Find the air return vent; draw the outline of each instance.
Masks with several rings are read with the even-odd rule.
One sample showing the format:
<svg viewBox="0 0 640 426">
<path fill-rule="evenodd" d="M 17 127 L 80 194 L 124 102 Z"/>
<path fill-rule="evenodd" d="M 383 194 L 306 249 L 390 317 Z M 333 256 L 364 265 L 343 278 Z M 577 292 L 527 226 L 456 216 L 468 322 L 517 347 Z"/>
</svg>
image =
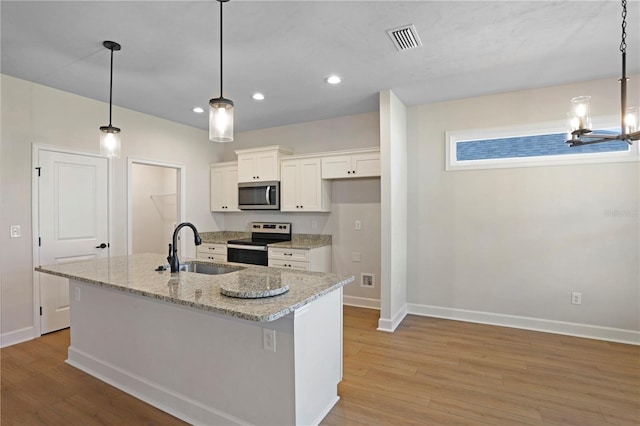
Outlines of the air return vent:
<svg viewBox="0 0 640 426">
<path fill-rule="evenodd" d="M 394 44 L 398 51 L 402 51 L 411 49 L 422 46 L 422 43 L 413 24 L 395 29 L 389 30 L 387 32 Z"/>
</svg>

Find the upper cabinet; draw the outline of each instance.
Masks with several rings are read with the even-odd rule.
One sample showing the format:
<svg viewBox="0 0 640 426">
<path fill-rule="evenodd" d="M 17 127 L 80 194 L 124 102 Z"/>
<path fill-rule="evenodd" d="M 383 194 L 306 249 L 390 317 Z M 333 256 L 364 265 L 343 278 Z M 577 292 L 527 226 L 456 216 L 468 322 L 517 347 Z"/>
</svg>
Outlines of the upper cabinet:
<svg viewBox="0 0 640 426">
<path fill-rule="evenodd" d="M 237 162 L 225 162 L 211 165 L 210 172 L 210 201 L 211 205 L 210 207 L 212 212 L 239 212 L 238 203 L 238 166 Z"/>
<path fill-rule="evenodd" d="M 372 150 L 361 150 L 339 155 L 332 155 L 323 157 L 322 162 L 322 179 L 328 179 L 350 178 L 367 177 L 380 177 L 380 150 L 377 148 Z"/>
<path fill-rule="evenodd" d="M 330 198 L 330 181 L 322 180 L 321 175 L 321 158 L 286 158 L 281 161 L 281 211 L 298 212 L 329 212 L 331 207 Z"/>
<path fill-rule="evenodd" d="M 253 182 L 276 181 L 280 181 L 280 161 L 281 157 L 289 155 L 292 153 L 291 149 L 278 145 L 259 148 L 238 150 L 235 151 L 238 157 L 238 182 Z"/>
</svg>

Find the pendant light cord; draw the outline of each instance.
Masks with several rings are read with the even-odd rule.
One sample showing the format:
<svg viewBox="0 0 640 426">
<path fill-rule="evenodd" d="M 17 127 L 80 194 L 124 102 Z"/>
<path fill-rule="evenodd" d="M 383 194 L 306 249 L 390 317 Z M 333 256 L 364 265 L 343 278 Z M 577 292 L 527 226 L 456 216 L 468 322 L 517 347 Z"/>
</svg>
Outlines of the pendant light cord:
<svg viewBox="0 0 640 426">
<path fill-rule="evenodd" d="M 223 98 L 223 3 L 224 2 L 220 1 L 220 98 Z"/>
<path fill-rule="evenodd" d="M 623 9 L 621 14 L 622 18 L 622 23 L 621 27 L 622 31 L 621 36 L 620 53 L 626 53 L 626 30 L 627 22 L 626 24 L 627 10 L 627 0 L 622 0 L 622 7 Z"/>
<path fill-rule="evenodd" d="M 112 94 L 113 72 L 113 58 L 114 50 L 112 46 L 110 49 L 111 53 L 110 76 L 110 88 L 109 109 L 109 127 L 112 127 Z"/>
</svg>

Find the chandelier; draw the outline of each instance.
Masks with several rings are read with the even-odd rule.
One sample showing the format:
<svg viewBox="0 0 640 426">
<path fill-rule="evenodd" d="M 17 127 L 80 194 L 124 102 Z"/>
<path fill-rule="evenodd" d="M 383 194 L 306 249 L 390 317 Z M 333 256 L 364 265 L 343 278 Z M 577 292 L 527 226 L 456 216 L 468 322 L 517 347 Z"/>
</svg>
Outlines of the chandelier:
<svg viewBox="0 0 640 426">
<path fill-rule="evenodd" d="M 628 79 L 626 76 L 626 32 L 627 0 L 622 0 L 622 17 L 620 50 L 622 57 L 622 75 L 620 80 L 621 94 L 621 109 L 620 113 L 621 119 L 620 134 L 615 135 L 607 134 L 598 134 L 592 133 L 591 125 L 590 106 L 590 96 L 581 96 L 571 99 L 572 107 L 571 111 L 568 115 L 571 138 L 565 142 L 571 147 L 573 147 L 611 141 L 624 141 L 631 145 L 633 141 L 640 140 L 639 122 L 640 118 L 639 113 L 639 108 L 627 108 L 627 83 Z"/>
</svg>

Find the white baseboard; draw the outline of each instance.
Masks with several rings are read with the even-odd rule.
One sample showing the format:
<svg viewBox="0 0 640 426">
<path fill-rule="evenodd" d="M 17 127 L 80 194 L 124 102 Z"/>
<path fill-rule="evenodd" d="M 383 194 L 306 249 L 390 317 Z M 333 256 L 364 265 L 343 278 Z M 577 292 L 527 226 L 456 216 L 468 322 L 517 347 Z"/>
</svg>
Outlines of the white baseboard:
<svg viewBox="0 0 640 426">
<path fill-rule="evenodd" d="M 377 331 L 393 332 L 406 316 L 408 312 L 407 304 L 404 304 L 396 313 L 392 319 L 387 319 L 379 318 Z"/>
<path fill-rule="evenodd" d="M 418 315 L 485 324 L 509 327 L 558 334 L 636 345 L 640 345 L 640 332 L 637 331 L 566 322 L 519 316 L 441 307 L 407 303 L 408 313 Z"/>
<path fill-rule="evenodd" d="M 4 348 L 9 346 L 31 340 L 38 336 L 35 335 L 35 327 L 31 326 L 5 333 L 0 336 L 0 347 Z"/>
<path fill-rule="evenodd" d="M 316 420 L 312 423 L 311 424 L 315 425 L 319 425 L 322 421 L 338 402 L 340 400 L 340 396 L 336 396 L 335 398 L 331 400 L 327 406 L 323 409 L 321 413 Z"/>
<path fill-rule="evenodd" d="M 176 393 L 136 375 L 121 369 L 74 348 L 69 348 L 67 363 L 155 407 L 191 424 L 197 425 L 214 424 L 236 425 L 247 424 L 247 422 L 213 408 L 200 403 L 180 394 Z"/>
<path fill-rule="evenodd" d="M 371 309 L 375 309 L 380 310 L 380 300 L 376 299 L 366 298 L 353 296 L 343 295 L 343 305 L 366 308 Z"/>
</svg>

